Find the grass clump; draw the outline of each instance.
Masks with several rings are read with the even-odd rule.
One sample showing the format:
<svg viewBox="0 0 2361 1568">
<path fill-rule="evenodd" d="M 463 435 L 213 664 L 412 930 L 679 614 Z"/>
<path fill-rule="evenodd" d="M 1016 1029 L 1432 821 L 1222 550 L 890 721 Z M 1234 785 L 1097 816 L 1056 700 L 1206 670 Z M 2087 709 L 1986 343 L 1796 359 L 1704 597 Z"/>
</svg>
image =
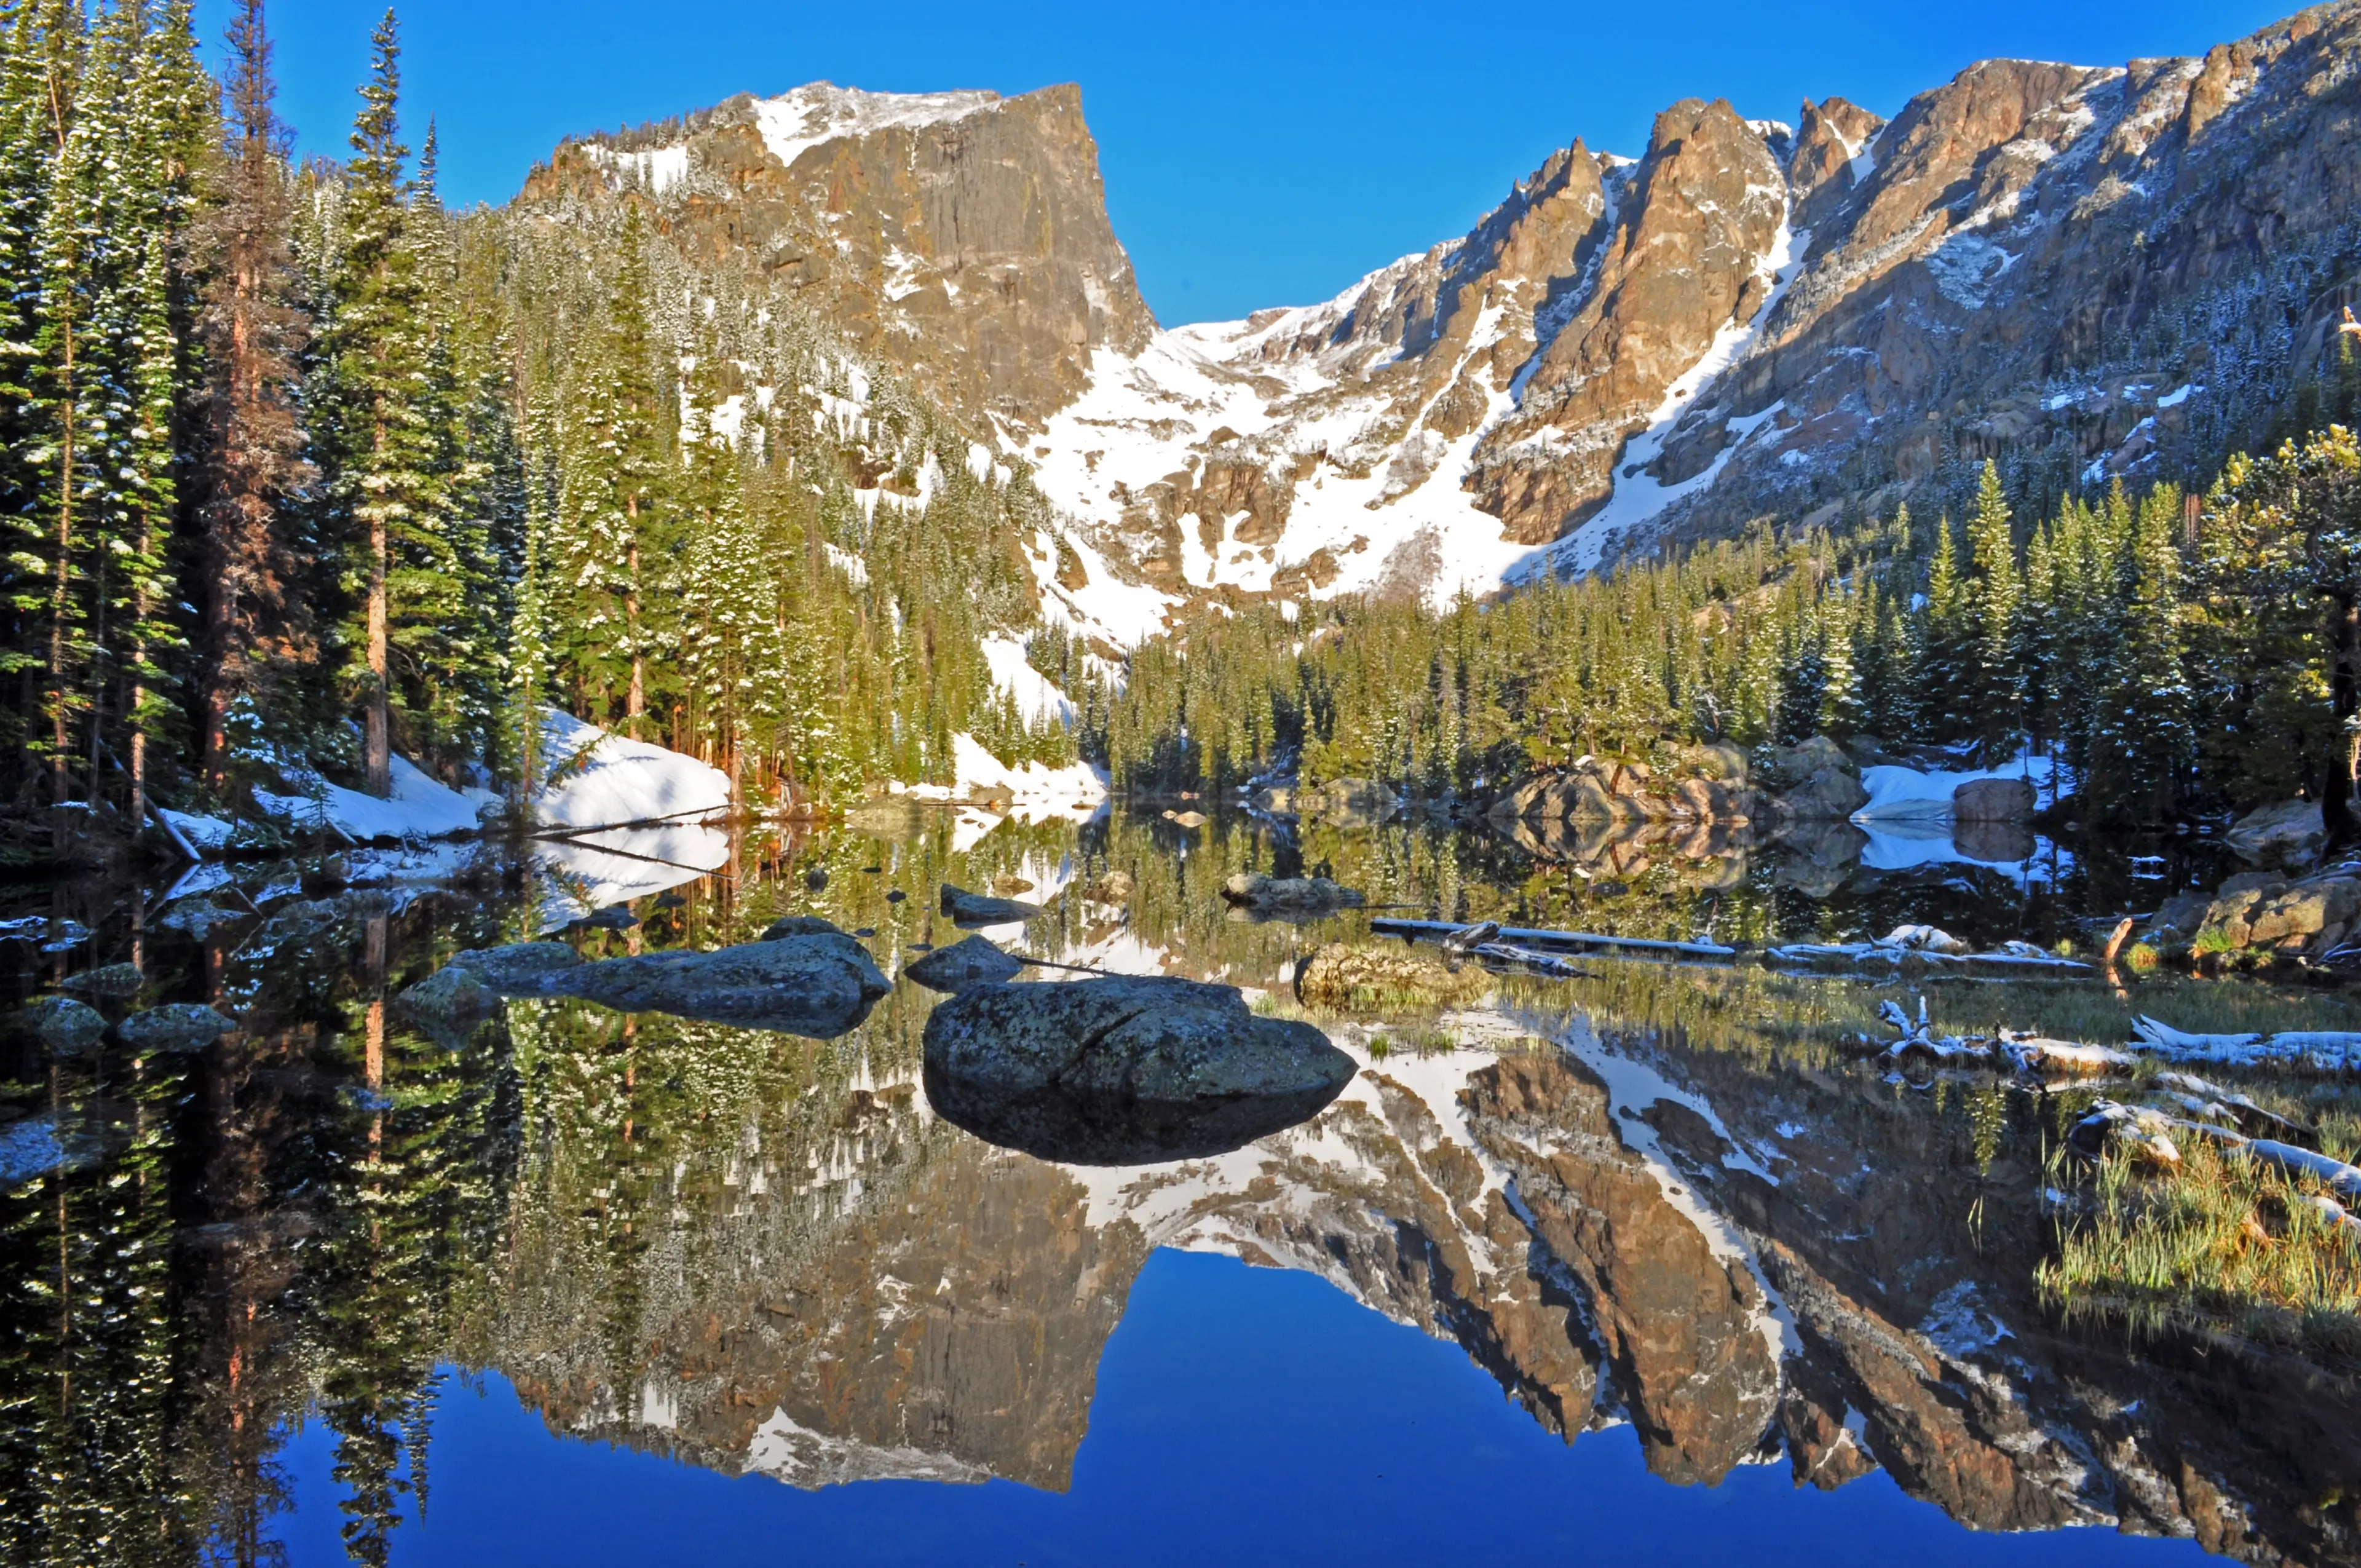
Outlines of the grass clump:
<svg viewBox="0 0 2361 1568">
<path fill-rule="evenodd" d="M 2112 1151 L 2093 1177 L 2093 1209 L 2084 1220 L 2061 1229 L 2057 1257 L 2041 1264 L 2036 1277 L 2044 1300 L 2068 1320 L 2114 1321 L 2140 1338 L 2175 1330 L 2305 1353 L 2344 1362 L 2361 1361 L 2361 1244 L 2309 1199 L 2323 1193 L 2310 1178 L 2294 1181 L 2193 1138 L 2178 1169 L 2162 1172 Z"/>
</svg>

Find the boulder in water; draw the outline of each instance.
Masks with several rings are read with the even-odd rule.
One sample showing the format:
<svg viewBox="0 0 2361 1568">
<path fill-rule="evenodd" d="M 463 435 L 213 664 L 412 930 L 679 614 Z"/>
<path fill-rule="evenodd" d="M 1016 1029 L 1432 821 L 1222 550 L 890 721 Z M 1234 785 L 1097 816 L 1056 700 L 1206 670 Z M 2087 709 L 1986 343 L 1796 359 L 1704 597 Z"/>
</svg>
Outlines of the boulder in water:
<svg viewBox="0 0 2361 1568">
<path fill-rule="evenodd" d="M 1279 879 L 1259 873 L 1239 872 L 1228 878 L 1222 889 L 1224 898 L 1251 911 L 1280 916 L 1322 916 L 1365 904 L 1364 894 L 1323 877 Z"/>
<path fill-rule="evenodd" d="M 1957 786 L 1952 795 L 1952 816 L 1958 823 L 2029 823 L 2035 814 L 2037 800 L 2034 785 L 2025 778 L 1985 778 L 1971 780 Z"/>
<path fill-rule="evenodd" d="M 1257 1017 L 1235 988 L 1165 978 L 1110 977 L 1082 981 L 986 984 L 969 989 L 935 1009 L 925 1033 L 925 1079 L 929 1100 L 943 1117 L 994 1143 L 1050 1159 L 1093 1164 L 1149 1163 L 1225 1152 L 1311 1117 L 1333 1100 L 1355 1073 L 1353 1061 L 1308 1024 Z"/>
<path fill-rule="evenodd" d="M 555 972 L 580 966 L 583 959 L 570 945 L 558 941 L 538 941 L 508 945 L 495 948 L 461 951 L 451 959 L 449 966 L 469 970 L 495 991 L 520 993 L 530 992 L 537 981 Z"/>
<path fill-rule="evenodd" d="M 786 916 L 774 922 L 759 938 L 759 941 L 773 941 L 793 937 L 842 934 L 841 928 L 824 917 L 806 915 Z"/>
<path fill-rule="evenodd" d="M 105 1029 L 104 1016 L 87 1004 L 70 998 L 50 996 L 37 999 L 25 1009 L 23 1016 L 36 1036 L 60 1054 L 71 1055 L 93 1049 L 102 1041 Z"/>
<path fill-rule="evenodd" d="M 209 1005 L 175 1003 L 135 1013 L 117 1025 L 117 1036 L 126 1045 L 141 1051 L 192 1052 L 202 1050 L 235 1028 L 234 1022 Z"/>
<path fill-rule="evenodd" d="M 2251 862 L 2268 865 L 2309 865 L 2318 855 L 2325 839 L 2323 817 L 2319 802 L 2293 800 L 2268 804 L 2237 821 L 2224 839 L 2233 851 Z"/>
<path fill-rule="evenodd" d="M 138 967 L 127 962 L 104 966 L 69 977 L 58 982 L 60 989 L 105 999 L 123 1000 L 137 994 L 144 983 L 144 977 Z"/>
<path fill-rule="evenodd" d="M 574 996 L 624 1012 L 653 1012 L 828 1039 L 848 1033 L 864 1019 L 872 1004 L 892 989 L 866 950 L 849 936 L 838 933 L 796 936 L 699 952 L 670 952 L 620 958 L 553 970 L 518 989 L 532 994 Z"/>
<path fill-rule="evenodd" d="M 981 936 L 972 936 L 950 947 L 938 949 L 906 966 L 904 972 L 917 983 L 937 992 L 958 992 L 980 984 L 1003 982 L 1014 979 L 1026 966 Z"/>
<path fill-rule="evenodd" d="M 445 1037 L 471 1031 L 474 1025 L 489 1016 L 500 1002 L 499 994 L 476 971 L 455 963 L 442 969 L 404 991 L 396 1001 L 401 1010 L 431 1033 Z"/>
<path fill-rule="evenodd" d="M 1040 917 L 1047 912 L 1038 905 L 1011 899 L 977 894 L 946 883 L 939 891 L 941 912 L 962 927 L 1017 923 Z"/>
</svg>

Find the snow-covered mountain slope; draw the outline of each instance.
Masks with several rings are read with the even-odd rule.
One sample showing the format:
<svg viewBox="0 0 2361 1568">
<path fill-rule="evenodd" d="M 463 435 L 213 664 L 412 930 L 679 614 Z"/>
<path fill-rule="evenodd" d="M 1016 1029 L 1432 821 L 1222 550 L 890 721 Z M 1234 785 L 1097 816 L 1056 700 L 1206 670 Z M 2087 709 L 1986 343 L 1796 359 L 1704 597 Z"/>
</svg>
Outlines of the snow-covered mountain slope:
<svg viewBox="0 0 2361 1568">
<path fill-rule="evenodd" d="M 1579 142 L 1552 156 L 1465 236 L 1378 269 L 1328 303 L 1159 331 L 1110 227 L 1078 93 L 876 94 L 818 84 L 770 100 L 740 99 L 659 131 L 567 144 L 520 200 L 560 215 L 575 202 L 646 201 L 692 269 L 736 269 L 802 299 L 856 353 L 904 378 L 1012 470 L 1027 465 L 1056 511 L 1025 540 L 1045 615 L 1074 626 L 1104 654 L 1222 606 L 1369 591 L 1447 598 L 1766 521 L 1787 526 L 1951 499 L 1962 477 L 1996 456 L 2043 489 L 2204 475 L 2333 356 L 2338 313 L 2361 289 L 2353 269 L 2361 174 L 2361 0 L 2343 0 L 2195 57 L 2099 68 L 1991 60 L 1911 100 L 1890 123 L 1838 97 L 1805 104 L 1794 128 L 1695 99 L 1667 108 L 1638 159 L 1596 155 Z"/>
</svg>

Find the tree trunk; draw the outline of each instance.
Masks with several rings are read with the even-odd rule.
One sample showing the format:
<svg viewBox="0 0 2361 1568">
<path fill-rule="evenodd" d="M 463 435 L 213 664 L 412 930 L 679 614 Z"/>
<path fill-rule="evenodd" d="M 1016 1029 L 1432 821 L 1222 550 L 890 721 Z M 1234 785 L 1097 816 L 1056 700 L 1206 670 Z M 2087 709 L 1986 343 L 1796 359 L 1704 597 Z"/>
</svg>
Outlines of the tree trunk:
<svg viewBox="0 0 2361 1568">
<path fill-rule="evenodd" d="M 49 674 L 51 690 L 53 804 L 61 809 L 70 804 L 68 697 L 65 661 L 65 627 L 71 598 L 74 444 L 77 419 L 73 382 L 74 368 L 72 331 L 70 322 L 65 324 L 61 365 L 63 389 L 60 468 L 60 486 L 57 533 L 57 556 L 49 643 Z"/>
<path fill-rule="evenodd" d="M 382 510 L 373 504 L 369 524 L 369 548 L 366 638 L 370 681 L 365 721 L 365 787 L 373 796 L 385 797 L 390 795 L 389 689 L 390 678 L 388 609 L 388 532 Z M 381 456 L 386 442 L 385 423 L 380 418 L 374 432 L 374 451 Z"/>
<path fill-rule="evenodd" d="M 631 532 L 627 547 L 628 580 L 624 605 L 627 632 L 631 652 L 630 681 L 627 694 L 625 733 L 634 739 L 641 739 L 642 719 L 645 712 L 645 658 L 640 632 L 640 597 L 641 554 L 637 531 L 638 510 L 637 497 L 627 499 L 626 510 Z"/>
</svg>

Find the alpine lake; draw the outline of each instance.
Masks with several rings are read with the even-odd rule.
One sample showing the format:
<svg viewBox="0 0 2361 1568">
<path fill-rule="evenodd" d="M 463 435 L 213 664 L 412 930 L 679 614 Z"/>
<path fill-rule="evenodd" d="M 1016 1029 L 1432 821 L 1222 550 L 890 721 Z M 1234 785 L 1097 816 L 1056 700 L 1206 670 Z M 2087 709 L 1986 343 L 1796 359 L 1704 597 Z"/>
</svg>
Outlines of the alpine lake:
<svg viewBox="0 0 2361 1568">
<path fill-rule="evenodd" d="M 814 831 L 672 827 L 535 843 L 324 852 L 158 880 L 17 885 L 0 909 L 14 1004 L 68 990 L 109 1018 L 167 1003 L 210 1003 L 236 1025 L 210 1042 L 49 1041 L 16 1009 L 0 1076 L 0 1540 L 10 1563 L 259 1564 L 1791 1563 L 2361 1563 L 2361 1410 L 2349 1315 L 2214 1305 L 2134 1313 L 2057 1283 L 2056 1261 L 2124 1166 L 2091 1167 L 2065 1141 L 2108 1084 L 1862 1059 L 1888 1001 L 1958 1033 L 2008 1028 L 2120 1047 L 2144 1014 L 2189 1029 L 2361 1029 L 2361 992 L 2281 979 L 2104 970 L 2093 958 L 2116 919 L 2240 869 L 2206 839 L 1980 847 L 1937 837 L 1676 853 L 1662 843 L 1543 843 L 1419 818 L 1347 828 L 1163 802 L 1031 823 L 972 807 L 887 809 Z M 939 901 L 944 884 L 1038 903 L 1044 916 L 983 930 L 1006 951 L 1072 967 L 1236 986 L 1255 1015 L 1312 1023 L 1352 1059 L 1351 1081 L 1307 1119 L 1232 1149 L 1063 1160 L 995 1146 L 937 1111 L 923 1062 L 928 1014 L 949 1000 L 902 971 L 961 937 Z M 543 938 L 595 959 L 746 943 L 796 914 L 854 932 L 892 987 L 833 1038 L 524 995 L 456 1027 L 401 1001 L 457 952 Z M 1548 973 L 1451 970 L 1448 998 L 1377 991 L 1308 1004 L 1297 971 L 1320 948 L 1401 949 L 1369 926 L 1385 915 L 1710 942 L 1739 949 L 1712 962 L 1580 953 Z M 1773 944 L 1873 938 L 1906 924 L 2093 957 L 2091 969 L 2001 978 L 1906 962 L 1829 973 L 1763 962 Z M 1249 918 L 1221 895 L 1238 871 L 1333 876 L 1368 907 L 1302 920 Z M 2352 1114 L 2339 1081 L 2213 1074 L 2328 1126 Z"/>
</svg>

